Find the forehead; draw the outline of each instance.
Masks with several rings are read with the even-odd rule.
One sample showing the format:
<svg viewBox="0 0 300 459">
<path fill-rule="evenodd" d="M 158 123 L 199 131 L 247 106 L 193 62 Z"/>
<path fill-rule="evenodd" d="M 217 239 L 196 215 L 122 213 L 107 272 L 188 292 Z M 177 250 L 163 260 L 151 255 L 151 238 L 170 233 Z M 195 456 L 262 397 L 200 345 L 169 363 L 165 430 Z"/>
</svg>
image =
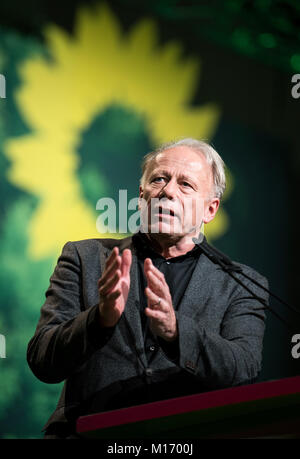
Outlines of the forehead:
<svg viewBox="0 0 300 459">
<path fill-rule="evenodd" d="M 181 146 L 170 149 L 164 151 L 158 154 L 151 164 L 150 168 L 150 173 L 163 168 L 167 168 L 177 173 L 181 173 L 188 174 L 197 175 L 202 172 L 206 175 L 210 172 L 210 167 L 207 162 L 205 157 L 201 152 L 197 152 L 188 147 Z"/>
</svg>

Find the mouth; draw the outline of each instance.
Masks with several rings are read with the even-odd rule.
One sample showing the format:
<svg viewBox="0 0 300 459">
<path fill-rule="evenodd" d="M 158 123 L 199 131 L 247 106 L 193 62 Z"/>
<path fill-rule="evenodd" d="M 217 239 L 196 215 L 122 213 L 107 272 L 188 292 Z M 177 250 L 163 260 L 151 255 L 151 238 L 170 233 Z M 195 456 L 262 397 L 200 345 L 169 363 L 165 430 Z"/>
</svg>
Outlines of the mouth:
<svg viewBox="0 0 300 459">
<path fill-rule="evenodd" d="M 178 215 L 171 209 L 166 209 L 162 207 L 159 207 L 158 210 L 158 214 L 160 215 L 172 217 L 178 217 Z"/>
</svg>

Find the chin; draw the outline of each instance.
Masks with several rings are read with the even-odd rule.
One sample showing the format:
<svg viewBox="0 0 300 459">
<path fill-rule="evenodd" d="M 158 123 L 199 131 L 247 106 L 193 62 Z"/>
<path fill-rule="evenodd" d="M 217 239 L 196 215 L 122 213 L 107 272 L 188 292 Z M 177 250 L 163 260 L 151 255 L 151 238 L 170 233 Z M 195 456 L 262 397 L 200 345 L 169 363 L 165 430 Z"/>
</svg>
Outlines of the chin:
<svg viewBox="0 0 300 459">
<path fill-rule="evenodd" d="M 153 225 L 150 226 L 148 230 L 150 234 L 151 233 L 154 234 L 158 234 L 172 237 L 177 236 L 175 237 L 181 236 L 183 235 L 182 230 L 182 228 L 175 228 L 166 223 L 160 222 L 160 223 Z"/>
</svg>

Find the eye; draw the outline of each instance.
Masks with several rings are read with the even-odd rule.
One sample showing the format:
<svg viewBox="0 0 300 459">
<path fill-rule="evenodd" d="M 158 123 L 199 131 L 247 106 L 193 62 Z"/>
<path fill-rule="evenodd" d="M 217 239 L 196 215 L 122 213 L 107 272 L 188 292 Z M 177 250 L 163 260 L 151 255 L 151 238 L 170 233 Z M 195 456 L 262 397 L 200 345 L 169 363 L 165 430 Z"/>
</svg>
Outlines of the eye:
<svg viewBox="0 0 300 459">
<path fill-rule="evenodd" d="M 183 181 L 182 184 L 184 187 L 188 187 L 193 188 L 191 184 L 185 181 Z"/>
<path fill-rule="evenodd" d="M 161 183 L 162 180 L 164 180 L 164 177 L 157 177 L 153 178 L 151 182 L 160 183 Z"/>
</svg>

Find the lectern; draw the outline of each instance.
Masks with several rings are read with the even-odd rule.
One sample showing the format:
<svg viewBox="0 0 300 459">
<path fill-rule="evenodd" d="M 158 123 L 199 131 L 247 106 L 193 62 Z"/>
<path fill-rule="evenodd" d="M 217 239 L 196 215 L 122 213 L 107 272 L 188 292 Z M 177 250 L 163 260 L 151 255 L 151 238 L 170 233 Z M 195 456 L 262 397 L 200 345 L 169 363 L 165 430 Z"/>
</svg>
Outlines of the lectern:
<svg viewBox="0 0 300 459">
<path fill-rule="evenodd" d="M 188 439 L 211 438 L 300 438 L 300 376 L 235 387 L 151 403 L 80 417 L 77 422 L 77 433 L 84 438 L 119 439 Z"/>
</svg>

